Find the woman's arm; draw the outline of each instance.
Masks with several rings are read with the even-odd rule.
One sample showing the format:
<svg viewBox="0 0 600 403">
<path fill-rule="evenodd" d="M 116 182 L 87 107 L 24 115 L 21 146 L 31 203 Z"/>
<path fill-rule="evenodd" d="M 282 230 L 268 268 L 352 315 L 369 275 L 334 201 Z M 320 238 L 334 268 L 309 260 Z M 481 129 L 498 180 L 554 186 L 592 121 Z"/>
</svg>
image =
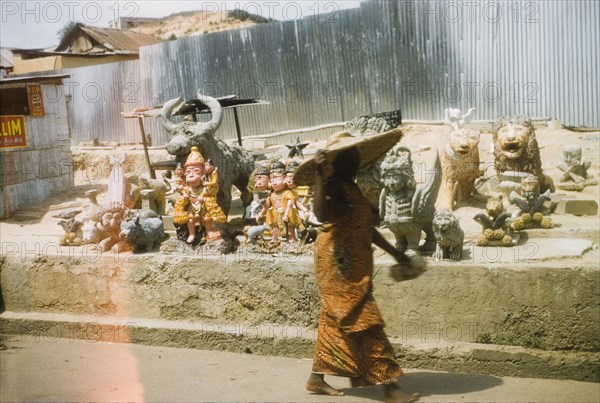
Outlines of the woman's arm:
<svg viewBox="0 0 600 403">
<path fill-rule="evenodd" d="M 372 237 L 373 243 L 396 259 L 400 263 L 404 263 L 409 261 L 409 258 L 405 254 L 405 253 L 400 251 L 390 244 L 381 234 L 376 228 L 373 228 L 373 232 Z"/>
<path fill-rule="evenodd" d="M 326 183 L 323 173 L 323 167 L 326 161 L 325 156 L 326 151 L 320 149 L 314 157 L 317 167 L 315 171 L 315 183 L 313 191 L 313 208 L 315 215 L 320 222 L 325 222 L 330 220 L 336 204 L 338 192 L 336 187 L 332 182 Z"/>
</svg>

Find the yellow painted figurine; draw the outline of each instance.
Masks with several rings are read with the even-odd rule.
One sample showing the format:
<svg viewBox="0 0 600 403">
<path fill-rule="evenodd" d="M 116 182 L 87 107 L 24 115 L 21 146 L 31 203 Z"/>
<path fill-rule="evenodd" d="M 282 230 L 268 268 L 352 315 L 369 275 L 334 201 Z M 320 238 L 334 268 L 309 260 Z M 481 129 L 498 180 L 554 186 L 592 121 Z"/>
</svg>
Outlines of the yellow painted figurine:
<svg viewBox="0 0 600 403">
<path fill-rule="evenodd" d="M 296 233 L 296 228 L 301 222 L 296 208 L 294 207 L 296 202 L 294 193 L 288 189 L 285 180 L 285 165 L 281 162 L 277 162 L 271 167 L 270 178 L 272 189 L 263 209 L 258 217 L 259 221 L 264 215 L 267 226 L 268 224 L 272 230 L 272 242 L 277 242 L 279 238 L 279 234 L 282 230 L 286 234 L 288 242 L 292 243 L 297 242 Z"/>
</svg>

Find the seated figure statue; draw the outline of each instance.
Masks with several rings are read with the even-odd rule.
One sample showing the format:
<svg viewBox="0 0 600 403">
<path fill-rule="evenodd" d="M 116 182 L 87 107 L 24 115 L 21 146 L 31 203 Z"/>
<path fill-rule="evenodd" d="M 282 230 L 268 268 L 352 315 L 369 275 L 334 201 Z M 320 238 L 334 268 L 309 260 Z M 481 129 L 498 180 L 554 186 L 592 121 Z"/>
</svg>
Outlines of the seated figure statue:
<svg viewBox="0 0 600 403">
<path fill-rule="evenodd" d="M 582 161 L 582 147 L 578 144 L 572 144 L 564 146 L 563 150 L 563 160 L 556 163 L 554 165 L 562 171 L 560 181 L 557 187 L 562 190 L 573 191 L 582 191 L 585 187 L 598 184 L 597 180 L 592 177 L 593 176 L 587 172 L 592 162 L 586 161 Z"/>
</svg>

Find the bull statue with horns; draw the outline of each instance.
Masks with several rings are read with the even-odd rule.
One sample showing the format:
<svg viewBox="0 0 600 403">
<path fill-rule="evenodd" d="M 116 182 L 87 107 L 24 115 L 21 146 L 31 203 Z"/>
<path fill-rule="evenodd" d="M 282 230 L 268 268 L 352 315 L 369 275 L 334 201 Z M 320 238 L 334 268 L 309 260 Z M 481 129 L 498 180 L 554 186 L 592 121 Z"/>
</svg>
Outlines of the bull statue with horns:
<svg viewBox="0 0 600 403">
<path fill-rule="evenodd" d="M 232 195 L 231 186 L 235 186 L 241 193 L 240 197 L 245 209 L 250 202 L 252 197 L 248 189 L 248 181 L 255 166 L 253 156 L 241 147 L 236 145 L 229 145 L 214 136 L 222 120 L 222 107 L 217 99 L 198 93 L 198 100 L 208 106 L 212 115 L 210 121 L 204 122 L 185 121 L 178 123 L 171 122 L 172 113 L 183 103 L 182 98 L 172 99 L 165 103 L 161 112 L 161 122 L 169 134 L 170 139 L 166 146 L 168 153 L 174 156 L 177 162 L 184 162 L 192 147 L 196 145 L 206 160 L 210 159 L 219 169 L 219 189 L 217 195 L 217 202 L 227 216 L 231 206 Z"/>
</svg>

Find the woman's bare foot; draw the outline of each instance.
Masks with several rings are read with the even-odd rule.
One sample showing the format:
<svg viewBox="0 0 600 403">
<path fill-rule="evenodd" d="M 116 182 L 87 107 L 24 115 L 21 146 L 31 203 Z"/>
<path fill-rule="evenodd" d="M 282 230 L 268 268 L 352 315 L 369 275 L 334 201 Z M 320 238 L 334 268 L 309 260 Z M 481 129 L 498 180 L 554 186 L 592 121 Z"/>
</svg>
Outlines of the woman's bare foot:
<svg viewBox="0 0 600 403">
<path fill-rule="evenodd" d="M 192 244 L 193 243 L 195 239 L 195 235 L 189 235 L 186 241 L 188 244 Z"/>
<path fill-rule="evenodd" d="M 319 394 L 323 394 L 333 396 L 340 396 L 344 395 L 344 393 L 332 387 L 324 381 L 324 374 L 319 374 L 311 373 L 311 374 L 306 384 L 306 389 L 311 392 Z"/>
<path fill-rule="evenodd" d="M 416 402 L 419 398 L 419 394 L 417 393 L 410 394 L 401 389 L 396 383 L 391 383 L 393 384 L 384 385 L 385 391 L 386 403 L 403 403 Z"/>
<path fill-rule="evenodd" d="M 352 388 L 353 387 L 360 387 L 369 386 L 373 384 L 370 382 L 365 378 L 361 376 L 357 377 L 354 377 L 350 378 Z"/>
</svg>

